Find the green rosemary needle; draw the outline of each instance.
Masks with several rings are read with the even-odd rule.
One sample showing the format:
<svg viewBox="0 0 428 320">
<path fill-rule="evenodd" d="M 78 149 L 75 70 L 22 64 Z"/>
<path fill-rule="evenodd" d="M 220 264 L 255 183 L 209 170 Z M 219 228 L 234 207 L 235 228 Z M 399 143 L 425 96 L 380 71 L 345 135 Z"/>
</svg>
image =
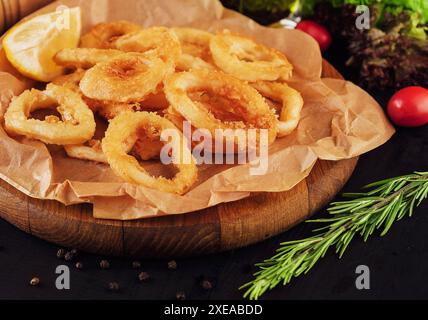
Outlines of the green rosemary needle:
<svg viewBox="0 0 428 320">
<path fill-rule="evenodd" d="M 356 234 L 363 237 L 364 241 L 377 229 L 382 229 L 381 236 L 385 235 L 395 221 L 402 219 L 405 215 L 412 216 L 414 209 L 428 196 L 428 172 L 416 172 L 412 174 L 383 180 L 364 186 L 370 191 L 357 193 L 347 193 L 343 195 L 347 200 L 331 203 L 328 209 L 330 217 L 321 219 L 307 221 L 314 223 L 327 223 L 322 227 L 314 230 L 317 235 L 303 239 L 281 243 L 279 248 L 274 256 L 256 265 L 260 269 L 254 274 L 255 279 L 239 288 L 246 290 L 243 298 L 257 299 L 265 292 L 274 288 L 280 283 L 287 285 L 292 279 L 308 272 L 320 258 L 324 257 L 329 248 L 334 246 L 340 258 Z"/>
</svg>

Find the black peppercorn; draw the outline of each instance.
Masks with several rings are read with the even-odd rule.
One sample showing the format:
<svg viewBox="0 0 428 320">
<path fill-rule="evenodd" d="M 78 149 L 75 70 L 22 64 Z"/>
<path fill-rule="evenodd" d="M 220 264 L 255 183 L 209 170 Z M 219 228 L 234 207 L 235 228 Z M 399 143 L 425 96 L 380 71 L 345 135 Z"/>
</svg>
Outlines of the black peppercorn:
<svg viewBox="0 0 428 320">
<path fill-rule="evenodd" d="M 211 290 L 213 287 L 213 283 L 210 281 L 206 279 L 204 279 L 203 281 L 202 279 L 201 286 L 204 290 Z"/>
<path fill-rule="evenodd" d="M 64 257 L 65 260 L 68 261 L 72 261 L 74 258 L 73 254 L 71 252 L 67 252 Z"/>
<path fill-rule="evenodd" d="M 182 291 L 180 291 L 176 293 L 176 299 L 179 300 L 185 300 L 186 298 L 186 296 L 184 292 Z"/>
<path fill-rule="evenodd" d="M 109 269 L 110 267 L 110 263 L 106 260 L 101 260 L 100 263 L 100 268 L 103 269 Z"/>
<path fill-rule="evenodd" d="M 174 260 L 170 261 L 168 263 L 168 269 L 171 270 L 176 270 L 177 268 L 177 262 Z"/>
<path fill-rule="evenodd" d="M 136 261 L 132 262 L 132 267 L 133 269 L 137 269 L 141 268 L 141 263 L 139 261 Z"/>
<path fill-rule="evenodd" d="M 74 256 L 72 257 L 77 257 L 79 253 L 80 252 L 76 249 L 73 249 L 69 252 Z"/>
<path fill-rule="evenodd" d="M 149 280 L 150 279 L 150 275 L 146 272 L 141 272 L 140 274 L 139 272 L 138 278 L 141 282 L 145 282 Z"/>
<path fill-rule="evenodd" d="M 61 249 L 58 250 L 56 256 L 58 257 L 56 258 L 63 259 L 66 253 L 66 252 L 65 250 L 61 248 Z"/>
<path fill-rule="evenodd" d="M 40 283 L 40 279 L 37 277 L 33 277 L 30 281 L 30 285 L 33 286 L 38 286 Z"/>
<path fill-rule="evenodd" d="M 120 290 L 120 287 L 118 283 L 116 282 L 111 282 L 108 284 L 108 288 L 111 292 L 112 291 L 116 292 Z"/>
<path fill-rule="evenodd" d="M 76 269 L 80 269 L 79 270 L 83 269 L 83 264 L 81 262 L 77 262 L 75 265 Z"/>
</svg>

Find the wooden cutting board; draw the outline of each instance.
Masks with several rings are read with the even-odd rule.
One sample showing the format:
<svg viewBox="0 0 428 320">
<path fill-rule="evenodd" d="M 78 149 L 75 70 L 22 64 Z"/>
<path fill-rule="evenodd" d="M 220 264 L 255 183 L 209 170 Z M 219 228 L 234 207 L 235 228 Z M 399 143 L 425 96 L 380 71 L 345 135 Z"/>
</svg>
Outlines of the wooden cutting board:
<svg viewBox="0 0 428 320">
<path fill-rule="evenodd" d="M 58 202 L 30 198 L 0 179 L 0 216 L 23 231 L 61 246 L 80 249 L 84 251 L 106 255 L 144 257 L 175 257 L 204 254 L 237 248 L 261 241 L 285 231 L 300 222 L 306 219 L 330 201 L 341 189 L 351 175 L 357 162 L 357 158 L 340 161 L 318 161 L 309 176 L 290 191 L 278 193 L 260 193 L 239 201 L 224 204 L 193 213 L 132 221 L 119 221 L 101 220 L 93 218 L 91 205 L 75 205 L 66 207 Z M 323 76 L 341 78 L 340 74 L 330 65 L 324 61 L 323 68 Z"/>
<path fill-rule="evenodd" d="M 17 22 L 22 18 L 33 12 L 38 9 L 54 1 L 52 0 L 0 0 L 0 35 Z"/>
</svg>

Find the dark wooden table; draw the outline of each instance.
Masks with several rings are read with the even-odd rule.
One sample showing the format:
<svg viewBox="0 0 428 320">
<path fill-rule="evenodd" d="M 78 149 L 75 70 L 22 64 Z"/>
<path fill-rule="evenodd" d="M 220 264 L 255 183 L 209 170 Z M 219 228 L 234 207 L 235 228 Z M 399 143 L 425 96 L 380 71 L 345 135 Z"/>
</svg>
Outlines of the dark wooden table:
<svg viewBox="0 0 428 320">
<path fill-rule="evenodd" d="M 302 224 L 279 236 L 243 249 L 201 257 L 177 260 L 178 268 L 175 272 L 167 269 L 167 261 L 142 261 L 142 269 L 150 273 L 152 280 L 141 285 L 137 279 L 138 271 L 131 268 L 131 260 L 109 259 L 111 266 L 110 270 L 100 270 L 98 263 L 105 257 L 83 254 L 76 260 L 84 263 L 84 269 L 80 271 L 74 268 L 74 263 L 66 263 L 56 258 L 57 247 L 28 235 L 0 219 L 0 299 L 174 299 L 177 291 L 184 291 L 189 299 L 241 299 L 242 293 L 237 288 L 249 280 L 254 269 L 253 264 L 271 256 L 279 242 L 304 237 L 310 233 L 311 225 Z M 428 298 L 428 235 L 428 200 L 415 211 L 414 217 L 396 223 L 385 237 L 374 236 L 365 243 L 360 239 L 353 241 L 341 261 L 330 251 L 309 274 L 294 280 L 288 287 L 280 287 L 265 295 L 264 299 L 417 299 Z M 415 129 L 402 129 L 385 145 L 361 157 L 356 170 L 344 191 L 356 191 L 360 187 L 375 180 L 407 173 L 417 170 L 428 170 L 428 126 Z M 58 291 L 55 287 L 55 267 L 64 263 L 69 265 L 71 270 L 71 291 Z M 357 290 L 355 286 L 355 270 L 358 265 L 366 265 L 370 268 L 371 290 Z M 215 287 L 210 291 L 204 291 L 198 283 L 204 277 L 214 281 Z M 105 288 L 110 281 L 117 281 L 121 287 L 120 293 L 109 293 Z M 338 62 L 334 65 L 346 76 L 346 71 L 341 68 L 339 56 L 329 53 L 327 59 Z M 383 106 L 390 93 L 375 92 L 375 96 Z M 34 275 L 41 279 L 40 287 L 31 287 L 27 284 Z M 320 216 L 326 213 L 321 211 Z"/>
</svg>

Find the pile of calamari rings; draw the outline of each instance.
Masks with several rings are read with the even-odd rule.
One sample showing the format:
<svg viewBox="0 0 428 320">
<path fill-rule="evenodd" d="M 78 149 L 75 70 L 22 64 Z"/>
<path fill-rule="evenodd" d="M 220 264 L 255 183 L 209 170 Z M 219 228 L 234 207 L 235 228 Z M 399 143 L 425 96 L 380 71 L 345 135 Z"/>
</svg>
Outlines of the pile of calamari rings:
<svg viewBox="0 0 428 320">
<path fill-rule="evenodd" d="M 65 69 L 63 74 L 47 85 L 44 91 L 31 89 L 14 98 L 5 114 L 5 128 L 9 135 L 36 139 L 48 144 L 62 145 L 69 157 L 108 164 L 115 174 L 127 182 L 163 192 L 183 194 L 190 190 L 198 178 L 197 163 L 192 155 L 192 145 L 183 134 L 183 121 L 188 121 L 194 129 L 203 129 L 211 133 L 218 129 L 244 130 L 251 129 L 267 129 L 267 147 L 278 138 L 292 134 L 298 126 L 303 103 L 302 95 L 286 83 L 292 76 L 293 67 L 282 52 L 258 43 L 250 38 L 225 30 L 216 33 L 190 28 L 143 27 L 127 21 L 99 23 L 81 37 L 80 47 L 60 50 L 54 57 L 54 61 Z M 167 129 L 176 132 L 178 139 L 173 147 L 181 149 L 178 153 L 170 152 L 177 173 L 171 178 L 153 176 L 142 167 L 141 161 L 159 159 L 161 151 L 167 142 L 161 140 L 161 132 Z M 98 118 L 110 121 L 103 137 L 97 137 Z M 31 113 L 41 109 L 48 109 L 57 113 L 48 115 L 41 119 L 32 118 Z"/>
</svg>

